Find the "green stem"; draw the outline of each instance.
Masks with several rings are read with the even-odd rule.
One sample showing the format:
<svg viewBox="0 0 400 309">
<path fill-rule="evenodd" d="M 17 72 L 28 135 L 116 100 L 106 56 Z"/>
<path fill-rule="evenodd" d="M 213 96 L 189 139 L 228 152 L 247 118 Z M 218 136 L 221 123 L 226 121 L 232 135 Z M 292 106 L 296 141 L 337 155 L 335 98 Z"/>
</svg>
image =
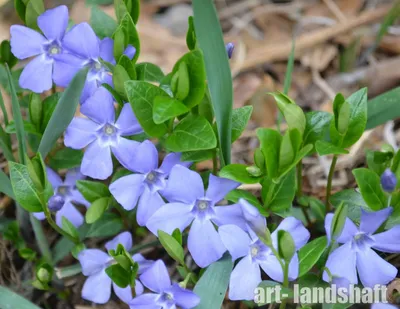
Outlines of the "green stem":
<svg viewBox="0 0 400 309">
<path fill-rule="evenodd" d="M 326 205 L 325 203 L 326 208 L 326 212 L 327 214 L 330 210 L 330 199 L 332 186 L 332 182 L 336 164 L 337 162 L 338 156 L 336 155 L 334 155 L 331 165 L 328 177 L 328 180 L 326 192 Z"/>
<path fill-rule="evenodd" d="M 217 175 L 218 171 L 218 164 L 217 151 L 215 150 L 213 154 L 213 174 L 216 175 Z"/>
<path fill-rule="evenodd" d="M 45 235 L 40 222 L 31 214 L 30 215 L 30 220 L 35 236 L 37 242 L 41 253 L 44 258 L 50 263 L 52 262 L 52 255 Z"/>
<path fill-rule="evenodd" d="M 297 198 L 300 198 L 302 195 L 302 161 L 301 159 L 297 165 L 297 190 L 296 194 Z"/>
<path fill-rule="evenodd" d="M 289 286 L 289 281 L 288 277 L 289 269 L 289 263 L 287 262 L 286 261 L 283 269 L 284 271 L 284 277 L 283 286 L 284 288 L 288 288 Z M 283 299 L 280 305 L 279 309 L 284 309 L 286 308 L 287 300 L 288 299 Z"/>
</svg>

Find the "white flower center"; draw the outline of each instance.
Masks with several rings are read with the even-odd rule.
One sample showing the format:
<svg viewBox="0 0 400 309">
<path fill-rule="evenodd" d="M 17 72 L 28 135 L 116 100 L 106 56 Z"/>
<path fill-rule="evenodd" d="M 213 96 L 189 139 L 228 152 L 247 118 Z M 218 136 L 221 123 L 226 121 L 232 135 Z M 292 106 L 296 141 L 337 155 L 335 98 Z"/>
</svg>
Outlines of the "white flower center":
<svg viewBox="0 0 400 309">
<path fill-rule="evenodd" d="M 94 62 L 94 66 L 93 64 L 94 69 L 98 71 L 102 69 L 103 66 L 102 65 L 100 62 Z"/>
<path fill-rule="evenodd" d="M 150 172 L 147 176 L 147 178 L 146 176 L 147 180 L 151 182 L 155 180 L 156 176 L 157 175 L 153 172 Z"/>
<path fill-rule="evenodd" d="M 253 246 L 250 251 L 252 257 L 258 256 L 257 255 L 259 251 L 259 248 L 257 246 Z"/>
<path fill-rule="evenodd" d="M 51 55 L 55 55 L 60 53 L 61 51 L 60 47 L 56 46 L 52 46 L 49 50 L 49 52 Z"/>
<path fill-rule="evenodd" d="M 208 203 L 205 201 L 200 201 L 198 204 L 198 208 L 201 210 L 206 210 L 208 206 Z"/>
<path fill-rule="evenodd" d="M 115 127 L 114 127 L 111 125 L 106 125 L 104 128 L 104 133 L 109 136 L 113 135 L 115 132 Z"/>
</svg>

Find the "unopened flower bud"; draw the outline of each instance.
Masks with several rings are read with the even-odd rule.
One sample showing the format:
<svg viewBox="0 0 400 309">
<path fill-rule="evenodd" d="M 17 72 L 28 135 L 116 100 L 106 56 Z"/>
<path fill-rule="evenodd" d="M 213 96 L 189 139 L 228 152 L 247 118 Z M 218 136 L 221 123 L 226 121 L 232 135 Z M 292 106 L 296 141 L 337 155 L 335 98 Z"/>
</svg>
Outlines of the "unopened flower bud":
<svg viewBox="0 0 400 309">
<path fill-rule="evenodd" d="M 48 202 L 48 207 L 50 211 L 55 212 L 61 210 L 65 202 L 64 196 L 57 194 L 51 197 Z"/>
<path fill-rule="evenodd" d="M 397 180 L 396 176 L 390 169 L 386 169 L 382 175 L 381 178 L 381 184 L 383 189 L 387 192 L 391 192 L 395 189 L 397 184 Z"/>
<path fill-rule="evenodd" d="M 232 57 L 235 46 L 234 43 L 230 42 L 228 43 L 227 43 L 225 47 L 226 47 L 226 49 L 229 59 L 233 58 Z"/>
</svg>

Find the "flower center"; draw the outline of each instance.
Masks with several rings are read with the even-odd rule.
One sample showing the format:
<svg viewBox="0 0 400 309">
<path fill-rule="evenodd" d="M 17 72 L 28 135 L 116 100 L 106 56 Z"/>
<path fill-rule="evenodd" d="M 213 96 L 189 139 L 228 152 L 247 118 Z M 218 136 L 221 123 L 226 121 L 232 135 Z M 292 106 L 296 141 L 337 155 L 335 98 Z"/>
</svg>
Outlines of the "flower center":
<svg viewBox="0 0 400 309">
<path fill-rule="evenodd" d="M 115 134 L 116 130 L 117 129 L 113 126 L 109 124 L 108 124 L 106 125 L 105 125 L 103 129 L 104 133 L 108 136 L 111 136 Z"/>
<path fill-rule="evenodd" d="M 56 44 L 53 44 L 48 47 L 48 55 L 53 56 L 61 53 L 61 48 L 60 46 Z"/>
<path fill-rule="evenodd" d="M 57 189 L 57 194 L 62 196 L 66 196 L 69 192 L 70 191 L 70 187 L 68 186 L 59 186 Z"/>
<path fill-rule="evenodd" d="M 156 179 L 157 177 L 156 172 L 153 171 L 147 174 L 149 175 L 146 176 L 146 180 L 151 183 L 153 183 Z"/>
<path fill-rule="evenodd" d="M 99 62 L 97 61 L 93 61 L 92 65 L 92 69 L 98 72 L 99 71 L 103 69 L 103 65 Z"/>
<path fill-rule="evenodd" d="M 203 211 L 207 209 L 208 207 L 208 202 L 204 201 L 200 201 L 198 204 L 198 206 L 199 210 L 203 210 Z"/>
<path fill-rule="evenodd" d="M 253 246 L 250 251 L 251 257 L 254 257 L 258 255 L 259 251 L 259 247 L 257 246 Z"/>
<path fill-rule="evenodd" d="M 371 247 L 374 243 L 374 239 L 370 236 L 368 234 L 364 233 L 360 232 L 362 233 L 357 233 L 353 238 L 353 244 L 354 248 L 359 249 L 364 249 L 368 247 Z"/>
</svg>

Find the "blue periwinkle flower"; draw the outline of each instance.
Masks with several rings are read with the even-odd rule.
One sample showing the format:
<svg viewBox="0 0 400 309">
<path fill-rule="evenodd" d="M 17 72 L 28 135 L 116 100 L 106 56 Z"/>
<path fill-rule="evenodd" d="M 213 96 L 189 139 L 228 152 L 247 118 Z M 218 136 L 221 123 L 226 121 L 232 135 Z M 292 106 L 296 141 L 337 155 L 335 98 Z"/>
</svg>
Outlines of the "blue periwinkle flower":
<svg viewBox="0 0 400 309">
<path fill-rule="evenodd" d="M 342 233 L 337 239 L 338 243 L 343 244 L 331 253 L 327 261 L 326 266 L 334 277 L 341 277 L 345 278 L 352 284 L 358 284 L 357 272 L 362 284 L 366 287 L 373 287 L 378 284 L 386 284 L 395 278 L 398 272 L 396 268 L 378 255 L 373 249 L 384 252 L 392 253 L 396 253 L 400 252 L 400 224 L 384 232 L 374 234 L 383 223 L 385 222 L 392 212 L 392 208 L 388 207 L 379 211 L 373 212 L 368 212 L 361 209 L 361 222 L 359 228 L 347 217 Z M 331 228 L 333 214 L 327 214 L 325 221 L 325 227 L 328 238 Z M 325 281 L 329 282 L 329 276 L 327 272 L 324 272 L 323 277 Z"/>
<path fill-rule="evenodd" d="M 384 172 L 381 176 L 381 184 L 384 191 L 388 192 L 392 192 L 395 190 L 397 183 L 397 179 L 395 174 L 388 168 Z"/>
<path fill-rule="evenodd" d="M 65 202 L 65 200 L 63 196 L 59 194 L 55 194 L 49 199 L 48 203 L 48 207 L 50 211 L 55 212 L 59 211 L 64 206 Z"/>
<path fill-rule="evenodd" d="M 225 47 L 226 47 L 227 55 L 228 53 L 228 58 L 231 59 L 234 51 L 235 46 L 233 42 L 228 42 L 230 43 L 227 43 Z"/>
</svg>

